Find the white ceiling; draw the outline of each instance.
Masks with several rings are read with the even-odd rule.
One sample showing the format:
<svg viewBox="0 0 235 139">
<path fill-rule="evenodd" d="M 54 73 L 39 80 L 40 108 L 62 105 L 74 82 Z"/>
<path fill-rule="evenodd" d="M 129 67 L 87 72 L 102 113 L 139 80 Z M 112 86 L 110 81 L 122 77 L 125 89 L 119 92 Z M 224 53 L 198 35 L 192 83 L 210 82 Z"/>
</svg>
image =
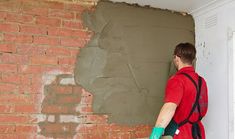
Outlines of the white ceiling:
<svg viewBox="0 0 235 139">
<path fill-rule="evenodd" d="M 223 0 L 110 0 L 116 2 L 121 2 L 132 3 L 130 4 L 136 3 L 142 6 L 146 5 L 150 5 L 151 7 L 165 9 L 176 11 L 183 12 L 192 13 L 199 10 L 200 9 L 207 5 L 211 4 L 215 2 L 221 1 Z"/>
</svg>

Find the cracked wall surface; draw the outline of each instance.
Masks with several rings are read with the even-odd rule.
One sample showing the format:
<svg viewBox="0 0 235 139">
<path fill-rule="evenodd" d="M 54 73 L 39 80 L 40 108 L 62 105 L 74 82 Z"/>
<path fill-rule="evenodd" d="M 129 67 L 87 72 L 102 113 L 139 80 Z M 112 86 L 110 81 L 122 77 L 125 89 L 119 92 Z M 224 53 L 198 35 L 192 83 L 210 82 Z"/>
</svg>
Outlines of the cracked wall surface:
<svg viewBox="0 0 235 139">
<path fill-rule="evenodd" d="M 154 124 L 157 115 L 163 102 L 164 88 L 170 72 L 173 68 L 171 62 L 173 50 L 176 44 L 182 42 L 189 42 L 194 43 L 194 23 L 192 17 L 188 15 L 184 16 L 180 14 L 164 10 L 139 7 L 130 5 L 123 3 L 114 3 L 106 1 L 100 1 L 93 12 L 85 12 L 83 15 L 83 21 L 88 28 L 94 32 L 94 34 L 89 43 L 83 48 L 78 56 L 75 71 L 75 80 L 77 84 L 81 85 L 86 89 L 93 93 L 94 97 L 93 108 L 95 113 L 105 114 L 109 115 L 109 122 L 113 123 L 133 125 L 140 124 Z"/>
</svg>

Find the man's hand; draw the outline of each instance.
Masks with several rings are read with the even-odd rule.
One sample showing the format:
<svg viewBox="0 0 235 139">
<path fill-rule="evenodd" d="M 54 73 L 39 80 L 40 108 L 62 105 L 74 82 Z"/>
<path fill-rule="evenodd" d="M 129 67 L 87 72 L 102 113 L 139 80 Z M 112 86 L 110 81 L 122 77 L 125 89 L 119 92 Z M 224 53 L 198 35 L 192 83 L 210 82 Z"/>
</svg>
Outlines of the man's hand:
<svg viewBox="0 0 235 139">
<path fill-rule="evenodd" d="M 150 136 L 150 139 L 160 139 L 163 134 L 164 130 L 164 128 L 160 127 L 154 127 L 152 132 Z"/>
</svg>

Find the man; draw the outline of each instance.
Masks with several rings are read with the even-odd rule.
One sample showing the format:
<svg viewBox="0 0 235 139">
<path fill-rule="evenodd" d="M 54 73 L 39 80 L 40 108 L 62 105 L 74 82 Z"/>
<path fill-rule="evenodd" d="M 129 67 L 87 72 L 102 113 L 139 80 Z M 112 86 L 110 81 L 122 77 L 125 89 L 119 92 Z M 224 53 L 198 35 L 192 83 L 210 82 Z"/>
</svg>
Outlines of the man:
<svg viewBox="0 0 235 139">
<path fill-rule="evenodd" d="M 154 128 L 150 137 L 150 139 L 160 139 L 162 135 L 164 139 L 167 136 L 176 139 L 205 139 L 205 131 L 203 126 L 201 120 L 206 114 L 208 106 L 208 101 L 207 86 L 205 80 L 196 73 L 194 69 L 192 64 L 196 54 L 196 49 L 192 44 L 188 43 L 179 43 L 175 48 L 174 53 L 174 57 L 173 61 L 176 68 L 178 70 L 177 73 L 170 78 L 167 83 L 165 91 L 164 105 L 162 107 L 158 117 Z"/>
</svg>

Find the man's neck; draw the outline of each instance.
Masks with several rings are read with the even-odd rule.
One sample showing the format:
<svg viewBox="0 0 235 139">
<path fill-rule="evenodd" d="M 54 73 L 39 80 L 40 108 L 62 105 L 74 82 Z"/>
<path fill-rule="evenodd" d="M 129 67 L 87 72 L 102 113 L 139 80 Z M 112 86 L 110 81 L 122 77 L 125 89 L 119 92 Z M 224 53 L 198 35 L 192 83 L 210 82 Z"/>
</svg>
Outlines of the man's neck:
<svg viewBox="0 0 235 139">
<path fill-rule="evenodd" d="M 192 65 L 190 64 L 180 64 L 178 70 L 179 70 L 186 67 L 192 67 Z"/>
</svg>

